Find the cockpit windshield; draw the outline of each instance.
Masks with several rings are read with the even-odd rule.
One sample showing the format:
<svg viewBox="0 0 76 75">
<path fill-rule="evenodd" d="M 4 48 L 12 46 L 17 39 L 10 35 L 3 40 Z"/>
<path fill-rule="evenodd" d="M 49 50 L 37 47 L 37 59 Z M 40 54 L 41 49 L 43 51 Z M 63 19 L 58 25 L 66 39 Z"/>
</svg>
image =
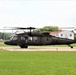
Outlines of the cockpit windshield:
<svg viewBox="0 0 76 75">
<path fill-rule="evenodd" d="M 13 36 L 11 36 L 10 40 L 17 40 L 17 36 L 15 35 Z"/>
<path fill-rule="evenodd" d="M 13 35 L 10 39 L 11 41 L 13 39 Z"/>
</svg>

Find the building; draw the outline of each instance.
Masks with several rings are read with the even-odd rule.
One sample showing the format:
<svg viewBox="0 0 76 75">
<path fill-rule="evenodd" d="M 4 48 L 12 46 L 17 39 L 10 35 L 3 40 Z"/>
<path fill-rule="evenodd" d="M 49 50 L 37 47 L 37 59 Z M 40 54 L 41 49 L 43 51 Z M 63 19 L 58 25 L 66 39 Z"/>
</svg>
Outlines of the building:
<svg viewBox="0 0 76 75">
<path fill-rule="evenodd" d="M 74 39 L 74 32 L 70 31 L 65 31 L 61 30 L 63 31 L 58 31 L 50 32 L 50 35 L 62 38 L 73 39 Z"/>
</svg>

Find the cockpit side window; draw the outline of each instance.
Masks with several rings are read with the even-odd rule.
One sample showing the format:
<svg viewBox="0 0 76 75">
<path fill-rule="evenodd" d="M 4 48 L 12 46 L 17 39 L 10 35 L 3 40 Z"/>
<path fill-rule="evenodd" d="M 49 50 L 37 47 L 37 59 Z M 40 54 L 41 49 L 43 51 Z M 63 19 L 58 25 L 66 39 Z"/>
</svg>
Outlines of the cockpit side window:
<svg viewBox="0 0 76 75">
<path fill-rule="evenodd" d="M 10 40 L 17 40 L 18 39 L 17 35 L 11 35 L 10 38 Z"/>
<path fill-rule="evenodd" d="M 13 39 L 13 35 L 10 39 L 11 41 Z"/>
<path fill-rule="evenodd" d="M 17 36 L 15 36 L 14 35 L 13 40 L 17 40 Z"/>
<path fill-rule="evenodd" d="M 30 41 L 35 40 L 37 41 L 37 37 L 28 37 L 29 42 Z"/>
</svg>

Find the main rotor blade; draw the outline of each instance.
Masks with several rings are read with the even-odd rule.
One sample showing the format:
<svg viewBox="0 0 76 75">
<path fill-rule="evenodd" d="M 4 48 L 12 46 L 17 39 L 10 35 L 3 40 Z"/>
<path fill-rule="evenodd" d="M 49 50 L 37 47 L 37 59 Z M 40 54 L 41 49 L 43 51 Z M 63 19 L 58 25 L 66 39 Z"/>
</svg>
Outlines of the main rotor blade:
<svg viewBox="0 0 76 75">
<path fill-rule="evenodd" d="M 16 29 L 0 29 L 1 30 L 18 30 Z"/>
<path fill-rule="evenodd" d="M 67 29 L 74 29 L 76 27 L 60 27 L 58 28 Z"/>
<path fill-rule="evenodd" d="M 58 27 L 61 29 L 72 29 L 76 30 L 76 27 Z"/>
<path fill-rule="evenodd" d="M 16 29 L 22 29 L 20 30 L 29 29 L 29 30 L 32 29 L 37 29 L 33 27 L 26 27 L 28 28 L 20 27 L 3 27 L 5 28 Z"/>
</svg>

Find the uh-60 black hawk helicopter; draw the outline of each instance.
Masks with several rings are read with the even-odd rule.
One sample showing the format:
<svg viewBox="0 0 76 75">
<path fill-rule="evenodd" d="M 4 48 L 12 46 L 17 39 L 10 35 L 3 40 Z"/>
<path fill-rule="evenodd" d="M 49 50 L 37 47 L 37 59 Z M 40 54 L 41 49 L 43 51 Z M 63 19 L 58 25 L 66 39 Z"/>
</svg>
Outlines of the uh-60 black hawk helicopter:
<svg viewBox="0 0 76 75">
<path fill-rule="evenodd" d="M 60 45 L 58 44 L 62 45 L 60 44 L 65 44 L 72 48 L 74 47 L 69 44 L 71 44 L 76 43 L 76 38 L 73 39 L 75 40 L 63 38 L 57 37 L 50 35 L 49 34 L 49 33 L 42 32 L 42 33 L 37 32 L 33 32 L 31 31 L 32 29 L 36 29 L 33 27 L 29 27 L 25 28 L 19 27 L 13 27 L 13 29 L 19 29 L 23 30 L 26 29 L 30 30 L 30 31 L 29 32 L 25 32 L 25 31 L 22 33 L 15 33 L 14 36 L 13 34 L 9 40 L 4 41 L 5 44 L 10 45 L 17 45 L 21 47 L 22 48 L 28 48 L 29 45 Z"/>
</svg>

